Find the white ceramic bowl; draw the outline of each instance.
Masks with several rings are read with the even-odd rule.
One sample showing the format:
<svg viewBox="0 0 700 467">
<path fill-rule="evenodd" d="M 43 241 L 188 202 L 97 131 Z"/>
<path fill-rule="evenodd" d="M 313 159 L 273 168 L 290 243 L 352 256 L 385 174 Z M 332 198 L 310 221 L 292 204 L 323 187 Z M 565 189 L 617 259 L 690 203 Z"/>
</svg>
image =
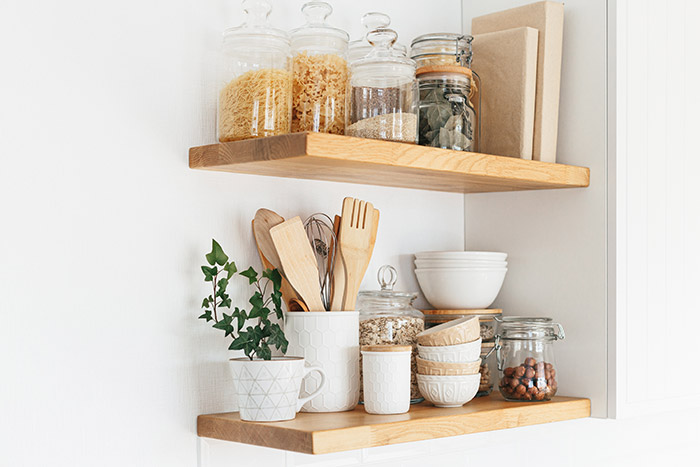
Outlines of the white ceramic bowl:
<svg viewBox="0 0 700 467">
<path fill-rule="evenodd" d="M 438 407 L 460 407 L 473 399 L 477 393 L 480 382 L 480 373 L 471 375 L 451 376 L 423 375 L 416 375 L 419 389 L 424 398 Z"/>
<path fill-rule="evenodd" d="M 420 286 L 428 302 L 436 309 L 446 309 L 450 310 L 463 309 L 486 309 L 493 303 L 501 289 L 508 268 L 486 269 L 450 269 L 416 269 L 415 273 Z"/>
<path fill-rule="evenodd" d="M 481 338 L 474 341 L 463 344 L 443 346 L 427 346 L 417 345 L 419 355 L 422 359 L 430 361 L 454 363 L 463 363 L 472 362 L 480 358 L 481 348 Z"/>
<path fill-rule="evenodd" d="M 426 252 L 420 252 L 415 254 L 415 259 L 459 259 L 486 260 L 505 261 L 507 258 L 507 253 L 499 252 L 471 251 L 428 251 Z"/>
<path fill-rule="evenodd" d="M 507 267 L 507 261 L 495 261 L 485 260 L 481 261 L 475 260 L 456 260 L 448 259 L 450 260 L 436 259 L 417 259 L 413 262 L 417 268 L 477 268 L 482 267 L 486 268 L 501 267 Z"/>
</svg>

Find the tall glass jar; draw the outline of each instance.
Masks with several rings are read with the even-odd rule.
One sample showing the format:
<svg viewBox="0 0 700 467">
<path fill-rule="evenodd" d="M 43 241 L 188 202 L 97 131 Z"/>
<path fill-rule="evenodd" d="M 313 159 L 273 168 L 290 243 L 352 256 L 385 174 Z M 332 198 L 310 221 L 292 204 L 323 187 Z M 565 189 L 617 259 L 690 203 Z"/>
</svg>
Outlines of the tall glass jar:
<svg viewBox="0 0 700 467">
<path fill-rule="evenodd" d="M 380 291 L 360 291 L 356 306 L 359 312 L 360 328 L 359 333 L 360 345 L 412 345 L 411 364 L 411 402 L 415 403 L 423 400 L 418 388 L 416 376 L 417 335 L 424 330 L 424 314 L 411 305 L 418 295 L 414 293 L 399 292 L 393 290 L 397 277 L 396 271 L 393 267 L 386 265 L 379 269 L 377 278 L 381 287 Z"/>
<path fill-rule="evenodd" d="M 558 386 L 556 365 L 553 346 L 554 342 L 565 338 L 564 331 L 560 324 L 552 322 L 551 318 L 536 318 L 511 317 L 500 320 L 498 333 L 496 337 L 496 353 L 500 378 L 499 383 L 500 392 L 506 400 L 517 401 L 538 401 L 549 400 L 556 394 Z"/>
<path fill-rule="evenodd" d="M 417 63 L 417 74 L 420 91 L 420 119 L 419 144 L 428 146 L 465 151 L 478 151 L 478 144 L 481 136 L 480 113 L 480 78 L 471 70 L 472 54 L 472 37 L 467 35 L 444 33 L 420 35 L 411 44 L 411 56 Z"/>
<path fill-rule="evenodd" d="M 368 33 L 367 38 L 374 48 L 368 56 L 351 64 L 350 91 L 350 107 L 346 128 L 346 135 L 364 138 L 379 139 L 413 143 L 417 143 L 418 113 L 418 96 L 415 81 L 415 62 L 405 57 L 396 56 L 391 50 L 397 38 L 396 32 L 390 29 L 380 28 Z"/>
<path fill-rule="evenodd" d="M 349 36 L 346 32 L 328 25 L 326 19 L 332 12 L 332 7 L 327 2 L 314 1 L 303 4 L 302 11 L 307 21 L 304 26 L 291 31 L 291 43 L 293 58 L 293 103 L 292 132 L 319 132 L 335 134 L 344 134 L 348 78 L 347 52 Z"/>
<path fill-rule="evenodd" d="M 218 110 L 218 139 L 222 142 L 285 134 L 290 132 L 292 93 L 292 76 L 289 38 L 286 32 L 268 26 L 268 18 L 271 9 L 270 2 L 262 0 L 243 0 L 242 5 L 247 16 L 245 22 L 240 26 L 225 30 L 220 65 L 221 84 L 219 89 Z"/>
<path fill-rule="evenodd" d="M 361 23 L 364 28 L 363 38 L 349 42 L 348 57 L 348 62 L 351 64 L 358 60 L 366 57 L 372 50 L 372 46 L 367 39 L 367 34 L 373 30 L 380 28 L 386 28 L 390 26 L 391 21 L 389 16 L 383 13 L 377 12 L 369 12 L 362 16 Z M 396 41 L 392 48 L 393 53 L 398 56 L 406 56 L 407 52 L 406 47 Z"/>
<path fill-rule="evenodd" d="M 477 150 L 476 143 L 478 139 L 477 118 L 476 111 L 471 102 L 473 77 L 471 69 L 454 66 L 427 66 L 418 69 L 417 76 L 419 91 L 419 145 L 463 151 L 473 152 Z"/>
</svg>

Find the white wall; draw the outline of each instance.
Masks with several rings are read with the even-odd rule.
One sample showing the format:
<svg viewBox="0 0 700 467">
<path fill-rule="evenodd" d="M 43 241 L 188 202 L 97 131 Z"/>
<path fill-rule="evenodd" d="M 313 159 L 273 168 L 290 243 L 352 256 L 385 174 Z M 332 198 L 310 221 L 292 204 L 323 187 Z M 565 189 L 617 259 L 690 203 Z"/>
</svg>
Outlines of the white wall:
<svg viewBox="0 0 700 467">
<path fill-rule="evenodd" d="M 196 319 L 205 287 L 199 268 L 214 236 L 240 265 L 258 264 L 249 226 L 256 208 L 267 206 L 286 216 L 339 211 L 343 197 L 350 195 L 373 201 L 383 214 L 375 253 L 364 288 L 377 288 L 374 273 L 381 264 L 391 263 L 401 268 L 399 288 L 417 290 L 409 255 L 418 250 L 462 247 L 463 241 L 463 199 L 462 195 L 194 171 L 188 168 L 188 147 L 214 141 L 213 71 L 223 29 L 240 23 L 239 0 L 193 1 L 126 0 L 118 2 L 6 0 L 0 3 L 0 146 L 4 157 L 0 176 L 0 211 L 3 223 L 0 245 L 0 369 L 0 466 L 194 466 L 199 461 L 195 422 L 197 414 L 230 410 L 234 408 L 227 366 L 227 344 L 220 334 Z M 377 8 L 391 14 L 403 40 L 431 30 L 460 28 L 459 9 L 458 0 L 442 0 L 427 10 L 395 1 L 338 2 L 334 22 L 358 36 L 360 14 Z M 276 26 L 290 28 L 301 24 L 300 1 L 281 3 L 273 18 Z M 233 298 L 245 300 L 243 283 L 239 283 Z"/>
</svg>

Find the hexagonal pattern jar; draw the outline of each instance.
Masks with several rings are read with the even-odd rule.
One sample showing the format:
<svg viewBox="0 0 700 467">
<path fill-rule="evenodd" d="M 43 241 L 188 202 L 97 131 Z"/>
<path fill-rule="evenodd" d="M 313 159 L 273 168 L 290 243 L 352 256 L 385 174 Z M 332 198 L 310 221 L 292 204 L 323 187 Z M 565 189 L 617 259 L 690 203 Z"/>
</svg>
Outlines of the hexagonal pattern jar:
<svg viewBox="0 0 700 467">
<path fill-rule="evenodd" d="M 365 411 L 372 414 L 400 414 L 408 411 L 410 406 L 411 354 L 412 346 L 376 345 L 374 346 L 362 346 L 361 349 L 364 379 L 363 384 L 364 403 Z"/>
<path fill-rule="evenodd" d="M 334 412 L 351 410 L 356 407 L 359 400 L 360 390 L 359 361 L 360 357 L 359 340 L 359 313 L 351 311 L 343 312 L 289 312 L 285 314 L 285 335 L 289 343 L 286 355 L 303 357 L 308 365 L 321 367 L 326 374 L 326 386 L 319 395 L 305 404 L 300 411 L 307 412 Z M 320 376 L 313 373 L 303 380 L 300 397 L 305 397 L 314 392 L 320 384 Z"/>
</svg>

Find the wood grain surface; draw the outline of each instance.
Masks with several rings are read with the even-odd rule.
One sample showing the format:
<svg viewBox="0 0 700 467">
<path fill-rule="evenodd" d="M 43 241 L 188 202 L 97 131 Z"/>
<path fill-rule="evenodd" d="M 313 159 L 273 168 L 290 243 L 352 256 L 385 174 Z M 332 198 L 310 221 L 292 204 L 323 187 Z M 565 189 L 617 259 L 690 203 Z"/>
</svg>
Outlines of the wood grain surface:
<svg viewBox="0 0 700 467">
<path fill-rule="evenodd" d="M 475 433 L 561 421 L 582 418 L 590 416 L 590 401 L 586 399 L 565 397 L 555 397 L 550 402 L 506 402 L 498 394 L 485 397 L 478 398 L 459 408 L 437 408 L 426 402 L 412 406 L 408 413 L 397 415 L 372 415 L 365 412 L 363 406 L 359 406 L 352 411 L 335 413 L 299 413 L 294 420 L 279 422 L 241 422 L 237 413 L 199 415 L 197 422 L 199 436 L 311 454 L 321 454 Z"/>
<path fill-rule="evenodd" d="M 293 178 L 323 180 L 463 193 L 494 192 L 579 187 L 587 187 L 589 183 L 589 169 L 581 167 L 427 147 L 410 144 L 317 133 L 300 133 L 190 148 L 190 168 Z"/>
</svg>

